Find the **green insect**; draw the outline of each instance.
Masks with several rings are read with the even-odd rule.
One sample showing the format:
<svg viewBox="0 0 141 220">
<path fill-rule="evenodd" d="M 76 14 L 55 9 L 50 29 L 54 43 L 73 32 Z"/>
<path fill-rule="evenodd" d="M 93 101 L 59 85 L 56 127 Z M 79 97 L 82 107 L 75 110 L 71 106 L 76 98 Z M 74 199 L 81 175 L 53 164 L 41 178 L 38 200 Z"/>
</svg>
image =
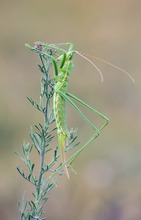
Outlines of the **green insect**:
<svg viewBox="0 0 141 220">
<path fill-rule="evenodd" d="M 66 107 L 65 102 L 68 101 L 76 110 L 87 123 L 93 128 L 97 135 L 99 135 L 100 130 L 88 120 L 81 111 L 72 100 L 73 99 L 78 102 L 84 105 L 93 111 L 97 113 L 103 118 L 106 120 L 104 127 L 107 125 L 109 120 L 105 116 L 98 112 L 97 112 L 88 105 L 79 99 L 75 96 L 67 92 L 67 86 L 68 84 L 71 71 L 74 65 L 72 61 L 73 56 L 75 52 L 73 49 L 73 45 L 71 44 L 68 51 L 63 54 L 63 56 L 59 57 L 60 63 L 59 69 L 56 68 L 56 63 L 57 62 L 53 61 L 55 69 L 55 77 L 56 81 L 54 89 L 54 97 L 53 102 L 54 110 L 54 114 L 56 122 L 58 137 L 58 144 L 59 148 L 62 158 L 62 163 L 66 165 L 64 165 L 65 171 L 65 173 L 69 179 L 69 174 L 66 162 L 65 153 L 66 139 L 70 139 L 70 133 L 68 130 L 66 122 Z M 95 133 L 91 140 L 92 141 L 95 137 Z M 72 160 L 73 159 L 78 155 L 78 152 Z"/>
<path fill-rule="evenodd" d="M 54 67 L 54 79 L 55 77 L 54 94 L 53 101 L 54 115 L 56 123 L 58 139 L 58 145 L 62 159 L 62 164 L 64 165 L 64 169 L 65 173 L 69 179 L 69 174 L 67 166 L 67 163 L 65 155 L 66 140 L 71 138 L 71 135 L 67 127 L 66 118 L 66 101 L 70 103 L 76 110 L 85 121 L 91 126 L 94 131 L 94 135 L 89 139 L 87 143 L 78 150 L 73 156 L 69 158 L 69 164 L 68 162 L 69 166 L 72 162 L 86 146 L 96 138 L 99 134 L 102 129 L 108 124 L 109 120 L 108 118 L 99 112 L 94 109 L 90 106 L 75 96 L 67 92 L 67 87 L 69 80 L 70 75 L 72 70 L 74 66 L 72 59 L 73 59 L 73 55 L 78 52 L 73 49 L 73 44 L 69 43 L 66 43 L 69 47 L 68 51 L 65 50 L 58 47 L 65 45 L 64 44 L 54 45 L 49 45 L 39 42 L 38 45 L 42 46 L 47 49 L 54 50 L 58 51 L 56 52 L 61 52 L 61 56 L 60 54 L 56 59 L 54 56 L 46 54 L 48 56 L 52 59 L 52 63 Z M 82 112 L 73 101 L 73 100 L 85 106 L 91 110 L 96 113 L 105 120 L 104 124 L 100 129 L 95 126 Z M 97 68 L 100 73 L 101 73 L 99 69 Z"/>
<path fill-rule="evenodd" d="M 58 145 L 62 159 L 62 166 L 64 166 L 64 171 L 69 179 L 69 175 L 68 168 L 80 153 L 81 152 L 96 138 L 104 127 L 109 123 L 109 119 L 101 113 L 96 110 L 81 100 L 77 97 L 67 91 L 67 87 L 69 80 L 70 75 L 72 70 L 74 66 L 72 59 L 73 59 L 73 55 L 76 53 L 83 57 L 91 63 L 97 69 L 101 76 L 103 82 L 103 76 L 98 67 L 85 56 L 85 54 L 79 52 L 73 49 L 73 44 L 69 43 L 51 45 L 39 42 L 38 43 L 39 46 L 47 49 L 54 50 L 55 50 L 57 54 L 59 51 L 59 55 L 56 56 L 40 51 L 44 55 L 49 57 L 52 61 L 52 63 L 54 67 L 54 79 L 55 77 L 54 94 L 53 101 L 54 115 L 56 123 L 58 139 Z M 65 153 L 66 141 L 71 138 L 71 134 L 68 129 L 67 127 L 66 116 L 66 101 L 70 103 L 72 106 L 86 122 L 93 129 L 94 133 L 90 139 L 79 149 L 76 153 L 66 160 Z M 86 117 L 74 102 L 74 101 L 86 107 L 99 116 L 105 121 L 102 126 L 98 128 Z M 114 65 L 103 60 L 101 60 L 119 69 L 124 72 L 128 75 L 130 76 L 127 72 Z M 67 51 L 61 48 L 59 48 L 65 45 L 69 46 L 69 47 Z"/>
</svg>

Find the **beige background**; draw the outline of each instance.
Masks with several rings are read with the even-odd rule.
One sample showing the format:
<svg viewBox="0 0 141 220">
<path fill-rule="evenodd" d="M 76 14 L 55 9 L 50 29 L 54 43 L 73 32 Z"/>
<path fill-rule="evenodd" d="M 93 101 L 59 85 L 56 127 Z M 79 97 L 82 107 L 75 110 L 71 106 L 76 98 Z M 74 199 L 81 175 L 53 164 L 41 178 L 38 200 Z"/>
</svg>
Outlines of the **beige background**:
<svg viewBox="0 0 141 220">
<path fill-rule="evenodd" d="M 37 57 L 24 47 L 25 42 L 32 44 L 38 40 L 49 43 L 68 42 L 73 42 L 77 50 L 102 58 L 116 64 L 131 73 L 137 83 L 133 84 L 128 77 L 121 72 L 109 66 L 97 61 L 94 61 L 102 71 L 104 76 L 104 83 L 101 83 L 100 78 L 96 70 L 88 63 L 84 60 L 76 55 L 75 60 L 76 67 L 71 76 L 69 87 L 70 91 L 110 118 L 110 123 L 105 129 L 97 140 L 90 145 L 88 149 L 83 152 L 75 164 L 78 175 L 71 174 L 71 180 L 68 181 L 65 177 L 59 178 L 57 187 L 50 194 L 46 209 L 46 213 L 47 219 L 55 220 L 81 220 L 139 220 L 141 216 L 141 142 L 140 134 L 141 130 L 141 103 L 140 99 L 141 85 L 140 65 L 141 45 L 141 0 L 86 0 L 88 1 L 73 0 L 69 1 L 65 0 L 54 1 L 56 0 L 25 1 L 13 0 L 14 1 L 0 0 L 0 153 L 0 220 L 19 220 L 19 215 L 17 205 L 18 201 L 21 197 L 23 192 L 26 191 L 28 196 L 32 189 L 30 185 L 23 180 L 16 171 L 16 167 L 19 162 L 13 152 L 16 148 L 20 150 L 20 146 L 23 140 L 29 141 L 28 133 L 30 126 L 40 121 L 40 117 L 38 113 L 34 111 L 27 101 L 26 96 L 31 96 L 38 100 L 40 74 L 37 67 L 38 61 Z M 89 135 L 89 128 L 69 106 L 68 111 L 68 117 L 69 127 L 73 126 L 79 128 L 79 136 L 80 140 Z M 90 115 L 94 122 L 95 116 Z"/>
</svg>

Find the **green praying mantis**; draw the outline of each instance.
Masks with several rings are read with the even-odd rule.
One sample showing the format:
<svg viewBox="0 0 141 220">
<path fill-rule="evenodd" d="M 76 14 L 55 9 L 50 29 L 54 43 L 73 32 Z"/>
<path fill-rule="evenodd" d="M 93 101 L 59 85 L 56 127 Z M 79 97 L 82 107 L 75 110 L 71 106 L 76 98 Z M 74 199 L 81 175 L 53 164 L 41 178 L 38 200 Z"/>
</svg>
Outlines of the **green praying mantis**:
<svg viewBox="0 0 141 220">
<path fill-rule="evenodd" d="M 67 87 L 69 80 L 70 75 L 72 70 L 74 66 L 73 62 L 73 58 L 74 54 L 77 54 L 89 61 L 97 70 L 101 77 L 102 82 L 103 80 L 103 76 L 101 72 L 97 66 L 93 62 L 86 57 L 90 56 L 74 50 L 74 47 L 72 43 L 52 44 L 48 44 L 40 42 L 36 42 L 36 47 L 30 49 L 35 50 L 41 54 L 48 57 L 51 61 L 54 68 L 54 76 L 55 82 L 54 87 L 53 104 L 54 114 L 57 130 L 58 141 L 58 145 L 60 152 L 62 160 L 62 168 L 64 165 L 64 170 L 67 177 L 70 178 L 69 174 L 68 167 L 70 167 L 73 162 L 84 149 L 92 142 L 98 137 L 102 129 L 109 123 L 109 119 L 104 115 L 90 106 L 80 99 L 67 91 Z M 84 145 L 71 156 L 67 160 L 65 154 L 66 142 L 71 138 L 71 134 L 67 128 L 66 113 L 66 101 L 73 107 L 87 124 L 92 128 L 94 133 Z M 103 125 L 99 128 L 92 123 L 83 113 L 80 109 L 75 103 L 78 103 L 84 106 L 103 119 L 104 121 Z M 134 80 L 127 72 L 116 66 L 104 60 L 100 59 L 96 57 L 92 57 L 102 61 L 106 63 L 111 65 L 127 74 L 133 82 Z M 45 49 L 46 50 L 54 50 L 56 53 L 46 53 Z M 68 50 L 63 49 L 62 46 L 68 46 Z"/>
</svg>

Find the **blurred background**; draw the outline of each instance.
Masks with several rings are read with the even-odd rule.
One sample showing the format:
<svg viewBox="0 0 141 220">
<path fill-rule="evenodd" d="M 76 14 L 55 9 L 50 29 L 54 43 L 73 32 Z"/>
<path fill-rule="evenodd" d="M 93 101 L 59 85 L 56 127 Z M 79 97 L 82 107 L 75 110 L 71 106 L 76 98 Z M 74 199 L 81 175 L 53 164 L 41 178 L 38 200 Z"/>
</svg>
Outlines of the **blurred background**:
<svg viewBox="0 0 141 220">
<path fill-rule="evenodd" d="M 31 106 L 26 99 L 26 96 L 31 96 L 38 100 L 40 85 L 40 74 L 37 67 L 38 61 L 38 57 L 25 48 L 24 44 L 28 43 L 33 45 L 34 41 L 41 41 L 50 43 L 69 42 L 73 42 L 76 50 L 102 58 L 119 66 L 131 73 L 136 82 L 135 84 L 123 73 L 101 62 L 93 60 L 103 73 L 105 82 L 101 83 L 100 77 L 95 69 L 86 61 L 82 58 L 76 55 L 74 59 L 76 68 L 74 69 L 70 79 L 69 90 L 74 94 L 79 97 L 104 114 L 110 119 L 110 124 L 104 129 L 99 138 L 92 143 L 79 157 L 74 166 L 78 173 L 77 175 L 71 173 L 71 178 L 69 181 L 64 177 L 59 178 L 58 185 L 50 194 L 46 209 L 46 213 L 47 219 L 67 220 L 94 220 L 137 220 L 141 219 L 141 139 L 140 135 L 141 129 L 141 103 L 140 99 L 141 85 L 140 65 L 141 49 L 141 0 L 110 0 L 106 1 L 102 0 L 70 0 L 51 1 L 45 0 L 37 1 L 33 0 L 27 1 L 12 0 L 14 1 L 0 0 L 0 104 L 0 220 L 16 220 L 20 219 L 17 206 L 18 202 L 25 190 L 29 194 L 32 190 L 30 184 L 26 183 L 16 171 L 16 167 L 19 162 L 18 158 L 13 153 L 15 149 L 20 151 L 20 147 L 24 139 L 29 142 L 29 133 L 30 126 L 40 122 L 40 116 Z M 79 128 L 79 139 L 90 137 L 90 133 L 87 125 L 69 106 L 68 111 L 68 119 L 69 127 L 73 125 Z M 91 115 L 94 123 L 95 115 Z"/>
</svg>

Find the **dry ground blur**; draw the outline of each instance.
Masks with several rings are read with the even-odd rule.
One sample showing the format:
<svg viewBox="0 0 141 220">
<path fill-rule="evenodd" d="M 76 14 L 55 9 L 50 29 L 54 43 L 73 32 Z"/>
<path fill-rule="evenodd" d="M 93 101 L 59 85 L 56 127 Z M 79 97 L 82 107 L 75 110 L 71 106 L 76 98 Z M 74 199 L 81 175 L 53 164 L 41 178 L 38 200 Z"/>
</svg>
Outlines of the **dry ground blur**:
<svg viewBox="0 0 141 220">
<path fill-rule="evenodd" d="M 125 69 L 132 74 L 136 82 L 134 85 L 127 76 L 109 66 L 96 61 L 96 63 L 102 71 L 104 76 L 104 83 L 101 83 L 100 78 L 95 70 L 85 61 L 77 55 L 75 60 L 76 68 L 71 76 L 69 90 L 103 113 L 110 118 L 110 123 L 102 133 L 100 137 L 80 156 L 75 164 L 78 174 L 76 175 L 72 174 L 69 182 L 64 177 L 60 179 L 58 186 L 50 195 L 47 205 L 46 211 L 47 219 L 66 220 L 64 219 L 85 220 L 141 220 L 141 139 L 140 135 L 141 131 L 141 103 L 140 99 L 141 85 L 140 62 L 141 52 L 141 0 L 89 0 L 85 1 L 75 0 L 68 1 L 64 0 L 57 1 L 53 0 L 29 1 L 9 0 L 0 0 L 0 153 L 0 220 L 18 220 L 19 216 L 17 206 L 18 201 L 21 197 L 24 190 L 26 190 L 27 194 L 31 191 L 30 185 L 26 183 L 22 179 L 17 173 L 15 168 L 18 163 L 18 160 L 12 151 L 18 149 L 24 139 L 29 140 L 28 133 L 30 125 L 33 125 L 40 120 L 40 116 L 30 106 L 25 97 L 29 95 L 38 98 L 40 76 L 36 66 L 37 62 L 37 58 L 23 46 L 27 42 L 31 44 L 35 41 L 39 40 L 45 42 L 52 43 L 65 42 L 69 41 L 74 43 L 76 49 L 96 56 L 112 62 Z M 78 127 L 80 132 L 80 140 L 83 136 L 87 136 L 87 127 L 83 121 L 69 108 L 68 121 Z"/>
</svg>

